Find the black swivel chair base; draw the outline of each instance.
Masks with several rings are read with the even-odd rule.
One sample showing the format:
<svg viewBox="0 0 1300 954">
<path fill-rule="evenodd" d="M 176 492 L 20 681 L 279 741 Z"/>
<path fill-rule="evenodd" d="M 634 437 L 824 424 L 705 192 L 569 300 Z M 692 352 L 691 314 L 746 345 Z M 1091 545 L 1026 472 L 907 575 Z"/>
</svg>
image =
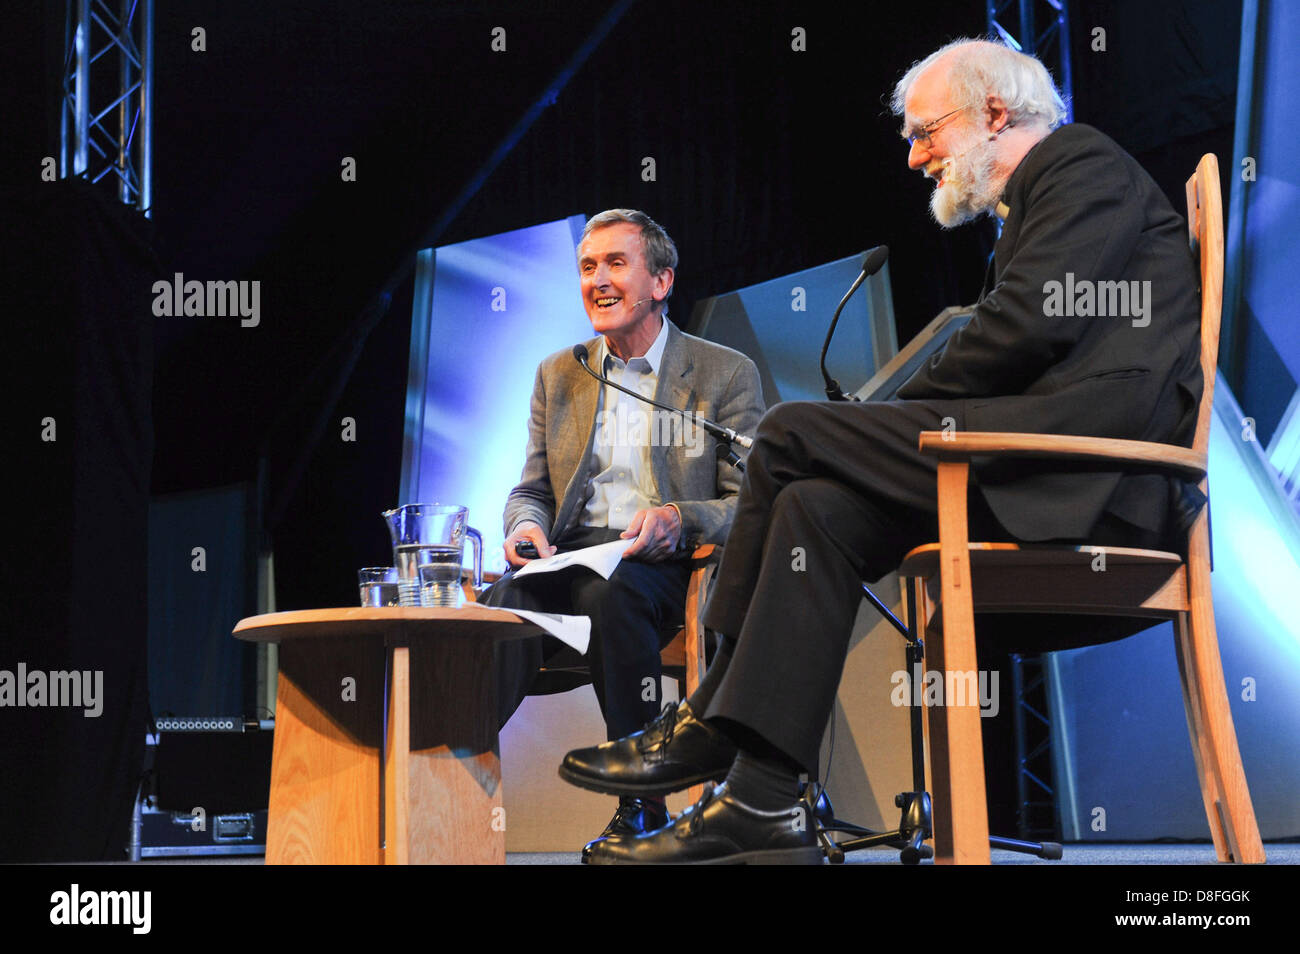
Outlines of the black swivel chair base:
<svg viewBox="0 0 1300 954">
<path fill-rule="evenodd" d="M 829 802 L 820 786 L 811 784 L 806 789 L 803 797 L 811 817 L 817 820 L 819 840 L 829 863 L 841 865 L 847 852 L 883 845 L 900 849 L 900 861 L 908 866 L 933 857 L 933 848 L 923 842 L 932 836 L 932 808 L 930 795 L 925 789 L 922 715 L 919 706 L 909 706 L 914 791 L 897 794 L 894 802 L 901 812 L 898 829 L 876 832 L 832 817 L 826 818 Z M 914 672 L 913 666 L 923 661 L 924 647 L 921 638 L 904 624 L 864 585 L 864 595 L 891 625 L 902 634 L 906 642 L 907 672 Z M 1059 860 L 1062 856 L 1061 844 L 1053 842 L 1032 842 L 998 836 L 989 836 L 990 847 L 1033 855 L 1048 860 Z M 909 619 L 915 620 L 917 612 L 912 591 L 908 588 Z M 846 833 L 856 837 L 837 843 L 830 838 L 831 833 Z"/>
</svg>

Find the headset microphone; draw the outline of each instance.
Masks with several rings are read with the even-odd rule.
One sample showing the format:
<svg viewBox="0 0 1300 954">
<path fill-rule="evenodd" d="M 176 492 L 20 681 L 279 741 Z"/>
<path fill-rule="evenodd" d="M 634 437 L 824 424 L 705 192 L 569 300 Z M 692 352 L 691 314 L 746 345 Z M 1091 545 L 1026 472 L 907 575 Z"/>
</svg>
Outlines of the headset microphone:
<svg viewBox="0 0 1300 954">
<path fill-rule="evenodd" d="M 952 164 L 962 159 L 982 146 L 985 143 L 978 143 L 958 154 L 947 157 L 941 161 L 941 166 L 945 171 L 950 168 Z M 1014 123 L 1009 122 L 997 130 L 989 133 L 987 137 L 988 142 L 996 141 L 1000 137 L 1002 133 L 1009 129 L 1014 128 Z"/>
</svg>

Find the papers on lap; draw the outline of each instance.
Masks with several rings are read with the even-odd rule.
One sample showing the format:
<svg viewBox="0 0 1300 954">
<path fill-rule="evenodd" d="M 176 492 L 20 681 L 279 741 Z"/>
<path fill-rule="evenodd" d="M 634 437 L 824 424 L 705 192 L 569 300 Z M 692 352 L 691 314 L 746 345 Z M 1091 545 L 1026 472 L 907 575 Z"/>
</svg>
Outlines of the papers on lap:
<svg viewBox="0 0 1300 954">
<path fill-rule="evenodd" d="M 553 556 L 530 561 L 516 571 L 514 575 L 516 579 L 533 574 L 557 571 L 575 565 L 587 566 L 607 580 L 621 561 L 622 553 L 629 548 L 634 541 L 630 539 L 618 539 L 603 544 L 557 554 Z"/>
<path fill-rule="evenodd" d="M 515 578 L 556 571 L 573 566 L 586 566 L 607 580 L 619 564 L 623 553 L 633 543 L 632 539 L 618 539 L 607 543 L 563 553 L 529 562 L 515 572 Z M 502 607 L 496 607 L 532 622 L 581 653 L 586 654 L 590 638 L 590 618 L 585 616 L 570 616 Z"/>
</svg>

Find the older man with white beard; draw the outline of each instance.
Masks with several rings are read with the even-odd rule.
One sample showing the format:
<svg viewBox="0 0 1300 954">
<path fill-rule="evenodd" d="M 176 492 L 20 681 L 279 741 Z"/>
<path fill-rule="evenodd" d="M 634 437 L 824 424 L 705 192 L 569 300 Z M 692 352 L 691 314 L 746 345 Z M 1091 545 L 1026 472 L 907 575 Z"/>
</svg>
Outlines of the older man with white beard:
<svg viewBox="0 0 1300 954">
<path fill-rule="evenodd" d="M 860 600 L 859 583 L 891 572 L 910 548 L 937 536 L 935 463 L 917 451 L 917 434 L 953 423 L 960 429 L 1074 434 L 1191 444 L 1200 389 L 1198 282 L 1181 220 L 1145 172 L 1113 142 L 1089 126 L 1061 125 L 1065 110 L 1041 63 L 995 43 L 957 40 L 912 67 L 897 85 L 893 101 L 909 145 L 908 165 L 935 181 L 931 213 L 946 228 L 987 213 L 1004 220 L 984 292 L 969 323 L 900 389 L 898 401 L 874 404 L 796 402 L 774 406 L 759 427 L 705 623 L 725 638 L 700 690 L 637 735 L 568 754 L 560 773 L 574 784 L 598 791 L 664 793 L 707 779 L 726 778 L 682 819 L 651 835 L 606 840 L 588 860 L 595 863 L 732 862 L 818 862 L 815 833 L 791 823 L 800 773 L 814 771 Z M 1106 545 L 1159 546 L 1177 518 L 1185 490 L 1157 477 L 974 467 L 970 511 L 975 539 L 1086 540 Z M 1068 272 L 1085 281 L 1151 281 L 1150 322 L 1052 317 L 1045 312 L 1044 291 Z M 792 627 L 792 607 L 811 624 Z"/>
</svg>

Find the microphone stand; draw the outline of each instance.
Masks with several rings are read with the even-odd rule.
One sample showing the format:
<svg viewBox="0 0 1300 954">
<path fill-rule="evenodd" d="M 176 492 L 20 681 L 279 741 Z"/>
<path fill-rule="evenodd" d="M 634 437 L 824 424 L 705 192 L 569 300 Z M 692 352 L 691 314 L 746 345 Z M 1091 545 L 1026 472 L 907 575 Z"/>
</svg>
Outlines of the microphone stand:
<svg viewBox="0 0 1300 954">
<path fill-rule="evenodd" d="M 825 383 L 825 389 L 828 399 L 832 401 L 857 401 L 858 397 L 846 395 L 840 387 L 837 381 L 830 376 L 826 366 L 826 358 L 831 340 L 842 311 L 849 300 L 866 279 L 878 272 L 887 260 L 889 252 L 888 247 L 882 245 L 873 249 L 867 254 L 861 272 L 840 301 L 835 311 L 822 348 L 820 358 L 820 367 Z"/>
<path fill-rule="evenodd" d="M 715 456 L 719 461 L 724 461 L 742 473 L 746 472 L 744 462 L 737 454 L 729 441 L 719 439 L 715 446 Z"/>
<path fill-rule="evenodd" d="M 841 401 L 858 400 L 855 396 L 851 397 L 845 394 L 840 387 L 837 380 L 831 378 L 826 367 L 826 357 L 832 337 L 843 309 L 851 297 L 866 279 L 867 275 L 864 269 L 843 297 L 836 308 L 823 345 L 820 358 L 820 364 L 825 383 L 825 389 L 828 399 L 832 401 Z"/>
</svg>

